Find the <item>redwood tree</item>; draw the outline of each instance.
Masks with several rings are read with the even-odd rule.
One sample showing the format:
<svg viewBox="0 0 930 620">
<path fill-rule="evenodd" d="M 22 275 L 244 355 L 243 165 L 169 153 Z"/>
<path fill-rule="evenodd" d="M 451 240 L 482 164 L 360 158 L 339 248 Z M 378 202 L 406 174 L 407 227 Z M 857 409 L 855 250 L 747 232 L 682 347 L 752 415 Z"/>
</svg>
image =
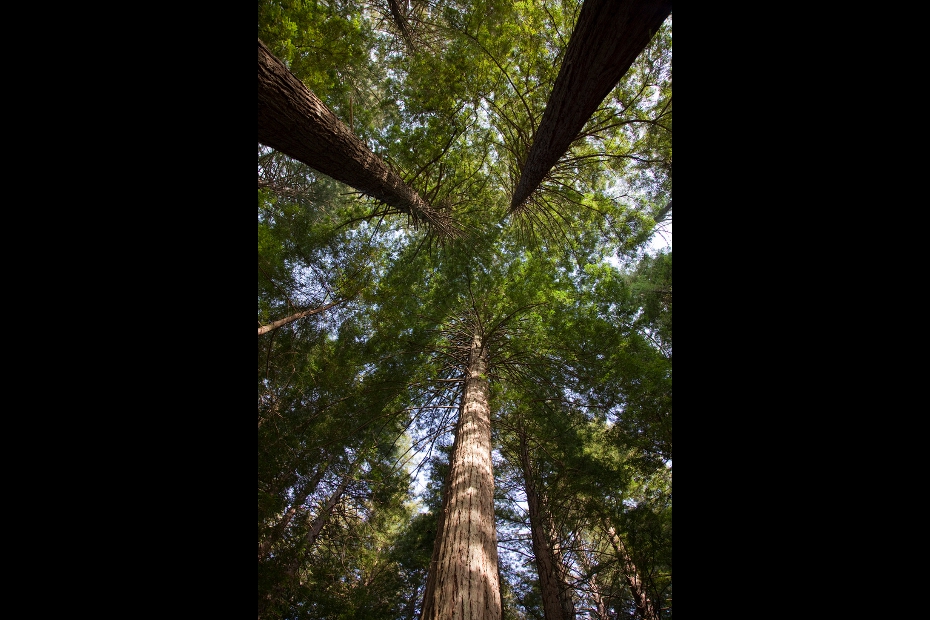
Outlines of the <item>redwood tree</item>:
<svg viewBox="0 0 930 620">
<path fill-rule="evenodd" d="M 278 60 L 259 38 L 258 43 L 258 142 L 273 148 L 410 216 L 415 224 L 426 223 L 441 237 L 454 236 L 457 231 L 449 215 L 432 207 L 380 158 L 376 155 L 311 91 Z"/>
<path fill-rule="evenodd" d="M 518 211 L 569 146 L 598 107 L 627 71 L 671 12 L 673 0 L 585 0 L 573 31 L 553 89 L 533 141 L 511 201 L 511 211 Z"/>
<path fill-rule="evenodd" d="M 475 333 L 470 347 L 461 408 L 444 496 L 443 506 L 423 603 L 422 620 L 443 620 L 454 617 L 463 620 L 497 620 L 501 618 L 501 606 L 494 508 L 494 482 L 491 452 L 491 426 L 488 399 L 488 348 L 480 333 Z"/>
</svg>

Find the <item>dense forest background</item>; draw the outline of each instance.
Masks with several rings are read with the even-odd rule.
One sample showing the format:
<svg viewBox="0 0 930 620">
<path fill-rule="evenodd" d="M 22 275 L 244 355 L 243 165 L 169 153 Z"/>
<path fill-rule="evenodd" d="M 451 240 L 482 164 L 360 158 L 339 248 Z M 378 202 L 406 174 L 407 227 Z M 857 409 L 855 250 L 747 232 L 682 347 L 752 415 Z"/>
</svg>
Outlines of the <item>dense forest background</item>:
<svg viewBox="0 0 930 620">
<path fill-rule="evenodd" d="M 559 75 L 582 9 L 582 2 L 259 0 L 257 39 L 428 207 L 426 212 L 386 202 L 259 142 L 258 146 L 258 618 L 431 619 L 446 582 L 438 541 L 450 534 L 458 489 L 453 471 L 467 460 L 462 418 L 474 391 L 489 413 L 490 534 L 496 551 L 480 560 L 496 593 L 483 610 L 462 609 L 465 618 L 672 618 L 672 251 L 662 235 L 671 225 L 672 114 L 671 15 L 664 19 L 641 50 L 524 200 L 514 200 Z"/>
</svg>

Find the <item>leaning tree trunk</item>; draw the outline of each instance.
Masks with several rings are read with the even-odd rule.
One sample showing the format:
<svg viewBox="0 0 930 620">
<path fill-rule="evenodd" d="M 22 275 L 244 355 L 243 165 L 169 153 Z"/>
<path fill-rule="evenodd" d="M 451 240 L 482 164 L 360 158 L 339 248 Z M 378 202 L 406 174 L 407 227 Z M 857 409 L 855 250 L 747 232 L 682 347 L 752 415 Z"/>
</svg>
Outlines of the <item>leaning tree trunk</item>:
<svg viewBox="0 0 930 620">
<path fill-rule="evenodd" d="M 622 540 L 609 522 L 605 522 L 605 528 L 612 546 L 620 562 L 625 576 L 638 611 L 644 620 L 661 620 L 658 611 L 649 597 L 638 571 Z"/>
<path fill-rule="evenodd" d="M 410 216 L 415 223 L 426 222 L 441 236 L 453 235 L 455 231 L 448 214 L 436 211 L 377 156 L 311 91 L 276 58 L 262 42 L 258 39 L 258 141 L 325 174 L 383 202 Z"/>
<path fill-rule="evenodd" d="M 291 505 L 280 520 L 266 534 L 264 539 L 259 543 L 258 556 L 259 561 L 266 557 L 272 546 L 279 541 L 296 515 L 305 510 L 304 503 L 309 496 L 316 491 L 317 486 L 322 479 L 328 468 L 328 461 L 322 464 L 315 472 L 312 477 L 301 486 Z"/>
<path fill-rule="evenodd" d="M 597 620 L 607 620 L 608 616 L 607 607 L 601 594 L 600 587 L 597 580 L 597 575 L 593 568 L 585 550 L 581 550 L 577 557 L 581 566 L 583 571 L 583 575 L 586 579 L 589 591 L 588 595 L 593 606 L 591 610 L 596 616 Z"/>
<path fill-rule="evenodd" d="M 267 325 L 260 325 L 258 328 L 258 336 L 268 333 L 281 327 L 305 317 L 319 313 L 343 303 L 346 299 L 341 299 L 326 305 L 302 311 L 291 315 L 282 319 L 273 322 Z"/>
<path fill-rule="evenodd" d="M 305 538 L 308 548 L 312 548 L 315 544 L 324 525 L 328 522 L 333 509 L 342 496 L 351 481 L 350 475 L 353 473 L 351 471 L 346 474 L 337 488 L 330 496 L 321 508 L 319 512 L 312 522 Z"/>
<path fill-rule="evenodd" d="M 519 211 L 557 161 L 565 152 L 603 100 L 617 84 L 652 38 L 672 10 L 672 0 L 585 0 L 573 31 L 555 83 L 534 138 L 511 202 L 510 212 Z"/>
<path fill-rule="evenodd" d="M 668 200 L 670 201 L 654 216 L 654 222 L 659 223 L 663 221 L 667 215 L 672 209 L 672 200 Z"/>
<path fill-rule="evenodd" d="M 565 571 L 555 538 L 549 534 L 555 532 L 548 514 L 543 506 L 534 481 L 533 469 L 530 460 L 525 431 L 521 428 L 519 432 L 520 440 L 520 458 L 523 471 L 526 496 L 531 528 L 532 545 L 537 567 L 545 617 L 546 620 L 573 620 L 575 615 L 574 606 L 570 591 L 565 581 Z"/>
<path fill-rule="evenodd" d="M 308 550 L 314 547 L 323 528 L 330 519 L 333 509 L 341 499 L 347 488 L 353 479 L 355 466 L 361 459 L 357 458 L 350 467 L 334 491 L 329 496 L 320 508 L 317 515 L 311 522 L 305 535 L 302 537 Z M 262 618 L 275 601 L 282 598 L 289 582 L 298 581 L 298 572 L 304 559 L 304 555 L 295 555 L 286 568 L 284 578 L 269 591 L 258 599 L 258 618 Z"/>
<path fill-rule="evenodd" d="M 502 613 L 499 584 L 496 530 L 494 515 L 494 483 L 491 453 L 491 432 L 487 372 L 488 352 L 482 345 L 481 336 L 476 335 L 472 342 L 464 388 L 463 399 L 443 502 L 443 507 L 425 592 L 421 620 L 500 620 Z"/>
</svg>

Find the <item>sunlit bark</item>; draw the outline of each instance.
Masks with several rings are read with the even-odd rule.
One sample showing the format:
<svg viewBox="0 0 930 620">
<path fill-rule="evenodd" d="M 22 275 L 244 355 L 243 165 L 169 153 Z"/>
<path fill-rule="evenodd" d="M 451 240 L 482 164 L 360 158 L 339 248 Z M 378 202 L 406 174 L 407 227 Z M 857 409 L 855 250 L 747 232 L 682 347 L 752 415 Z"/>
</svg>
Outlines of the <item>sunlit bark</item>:
<svg viewBox="0 0 930 620">
<path fill-rule="evenodd" d="M 339 300 L 326 305 L 302 311 L 266 325 L 258 326 L 258 337 L 302 318 L 316 314 L 340 304 L 346 300 Z"/>
<path fill-rule="evenodd" d="M 488 353 L 476 334 L 471 347 L 462 403 L 445 491 L 443 508 L 425 593 L 421 620 L 500 620 L 502 613 L 499 583 L 497 545 L 494 515 L 494 483 L 491 450 L 491 431 L 487 373 Z"/>
</svg>

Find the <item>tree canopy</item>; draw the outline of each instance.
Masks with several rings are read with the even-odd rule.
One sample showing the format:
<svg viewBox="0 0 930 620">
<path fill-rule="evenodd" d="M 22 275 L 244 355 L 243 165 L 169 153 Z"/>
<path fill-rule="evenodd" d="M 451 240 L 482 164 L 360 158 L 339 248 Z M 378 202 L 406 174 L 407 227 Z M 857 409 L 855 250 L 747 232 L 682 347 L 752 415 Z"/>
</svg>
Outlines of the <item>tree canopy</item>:
<svg viewBox="0 0 930 620">
<path fill-rule="evenodd" d="M 433 619 L 452 596 L 466 618 L 672 618 L 671 521 L 672 423 L 672 251 L 654 242 L 660 226 L 671 221 L 671 4 L 662 2 L 617 2 L 631 31 L 640 33 L 607 86 L 575 128 L 560 124 L 559 103 L 573 94 L 559 85 L 565 61 L 591 40 L 573 38 L 580 19 L 593 5 L 578 1 L 260 0 L 258 6 L 259 74 L 258 215 L 258 618 Z M 482 575 L 495 592 L 443 594 L 442 585 L 458 568 L 436 569 L 442 541 L 453 536 L 472 486 L 493 500 L 475 523 L 488 523 L 497 558 L 476 558 L 469 575 Z M 538 137 L 550 121 L 570 137 L 523 199 L 514 200 Z M 487 423 L 488 443 L 469 444 L 463 425 Z M 488 475 L 470 486 L 451 482 L 486 465 Z M 366 163 L 353 171 L 337 163 L 342 157 Z M 628 17 L 648 4 L 649 19 Z"/>
</svg>

